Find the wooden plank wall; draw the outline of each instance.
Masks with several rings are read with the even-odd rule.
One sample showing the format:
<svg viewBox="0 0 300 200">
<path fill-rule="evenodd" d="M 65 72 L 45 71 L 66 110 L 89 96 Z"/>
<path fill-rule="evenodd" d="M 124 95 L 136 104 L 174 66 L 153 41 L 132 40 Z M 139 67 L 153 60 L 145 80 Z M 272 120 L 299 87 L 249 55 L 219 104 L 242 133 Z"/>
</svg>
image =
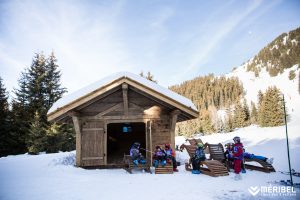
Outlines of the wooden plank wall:
<svg viewBox="0 0 300 200">
<path fill-rule="evenodd" d="M 104 155 L 105 142 L 104 127 L 104 122 L 99 120 L 95 121 L 87 121 L 83 123 L 82 127 L 81 148 L 81 153 L 82 159 L 81 166 L 92 166 L 103 165 L 104 163 Z"/>
<path fill-rule="evenodd" d="M 122 91 L 122 88 L 104 97 L 104 98 L 96 101 L 89 105 L 78 110 L 85 121 L 82 125 L 81 130 L 81 166 L 95 166 L 104 165 L 106 160 L 105 156 L 107 141 L 106 142 L 107 137 L 105 132 L 106 124 L 116 120 L 120 123 L 125 122 L 139 122 L 144 121 L 147 125 L 146 131 L 147 149 L 155 151 L 155 146 L 159 144 L 160 145 L 167 143 L 171 144 L 173 148 L 172 139 L 172 121 L 171 108 L 159 103 L 159 100 L 151 99 L 139 93 L 135 90 L 131 90 L 128 86 L 128 90 L 124 85 Z M 148 141 L 150 140 L 149 129 L 150 121 L 151 119 L 152 142 Z M 128 102 L 124 104 L 124 94 L 127 94 Z M 150 160 L 152 154 L 147 154 L 147 159 Z M 125 110 L 124 106 L 129 106 Z M 150 142 L 152 145 L 152 150 L 150 146 Z"/>
</svg>

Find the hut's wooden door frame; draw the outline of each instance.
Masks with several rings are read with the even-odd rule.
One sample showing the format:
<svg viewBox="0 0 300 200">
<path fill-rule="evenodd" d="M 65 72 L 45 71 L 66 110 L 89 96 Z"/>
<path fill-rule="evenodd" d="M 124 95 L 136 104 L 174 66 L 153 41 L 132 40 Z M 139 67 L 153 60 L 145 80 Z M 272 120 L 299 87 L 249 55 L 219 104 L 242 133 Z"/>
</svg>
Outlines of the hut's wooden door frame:
<svg viewBox="0 0 300 200">
<path fill-rule="evenodd" d="M 144 123 L 145 125 L 145 131 L 146 147 L 147 149 L 150 145 L 150 151 L 152 151 L 152 146 L 151 129 L 151 120 L 149 119 L 107 119 L 105 120 L 104 121 L 104 133 L 105 131 L 104 140 L 104 150 L 105 156 L 104 161 L 104 165 L 107 165 L 107 128 L 108 124 L 115 123 Z M 146 152 L 146 159 L 148 159 L 148 155 Z M 152 163 L 152 156 L 150 156 L 151 161 Z"/>
</svg>

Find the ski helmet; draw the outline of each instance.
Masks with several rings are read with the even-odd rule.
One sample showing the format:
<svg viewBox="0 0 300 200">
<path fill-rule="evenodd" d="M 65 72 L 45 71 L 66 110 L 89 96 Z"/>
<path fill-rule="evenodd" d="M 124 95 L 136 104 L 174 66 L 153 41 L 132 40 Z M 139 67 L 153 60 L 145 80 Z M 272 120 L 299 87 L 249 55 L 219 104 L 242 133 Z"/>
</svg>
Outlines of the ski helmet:
<svg viewBox="0 0 300 200">
<path fill-rule="evenodd" d="M 168 149 L 170 149 L 170 144 L 165 144 L 165 148 Z"/>
<path fill-rule="evenodd" d="M 134 147 L 139 148 L 140 147 L 140 143 L 139 142 L 135 142 L 133 145 Z"/>
<path fill-rule="evenodd" d="M 240 143 L 240 137 L 239 136 L 235 136 L 233 139 L 234 142 L 239 143 Z"/>
<path fill-rule="evenodd" d="M 197 143 L 197 147 L 203 148 L 204 145 L 201 143 Z"/>
</svg>

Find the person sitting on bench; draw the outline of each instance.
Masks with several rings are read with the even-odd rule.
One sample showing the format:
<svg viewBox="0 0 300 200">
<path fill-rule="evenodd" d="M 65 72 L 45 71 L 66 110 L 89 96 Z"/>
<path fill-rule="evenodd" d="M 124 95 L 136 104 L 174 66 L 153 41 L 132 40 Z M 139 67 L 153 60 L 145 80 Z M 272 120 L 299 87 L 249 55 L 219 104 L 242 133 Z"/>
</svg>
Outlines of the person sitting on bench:
<svg viewBox="0 0 300 200">
<path fill-rule="evenodd" d="M 146 161 L 143 156 L 139 151 L 140 147 L 140 143 L 136 142 L 132 145 L 132 146 L 130 150 L 130 155 L 134 164 L 137 166 L 139 163 L 142 164 L 146 164 Z"/>
<path fill-rule="evenodd" d="M 166 164 L 165 154 L 163 150 L 162 150 L 160 146 L 156 146 L 156 149 L 153 156 L 153 166 L 157 168 L 160 163 L 161 166 L 165 166 Z"/>
<path fill-rule="evenodd" d="M 193 168 L 192 173 L 193 174 L 200 174 L 200 162 L 205 160 L 206 158 L 205 159 L 205 154 L 203 148 L 203 144 L 201 143 L 197 143 L 197 148 L 194 155 L 191 159 Z"/>
<path fill-rule="evenodd" d="M 167 162 L 170 161 L 174 162 L 173 163 L 173 170 L 174 172 L 178 172 L 176 159 L 175 158 L 175 153 L 170 146 L 170 144 L 165 144 L 164 154 L 165 152 Z"/>
<path fill-rule="evenodd" d="M 264 161 L 270 164 L 273 164 L 274 159 L 272 158 L 268 158 L 264 156 L 258 155 L 257 155 L 247 152 L 246 153 L 244 148 L 244 152 L 243 154 L 244 158 L 251 159 L 256 159 Z M 232 151 L 233 143 L 229 143 L 225 145 L 226 149 L 225 153 L 225 157 L 230 161 L 234 160 L 233 159 L 232 155 Z"/>
</svg>

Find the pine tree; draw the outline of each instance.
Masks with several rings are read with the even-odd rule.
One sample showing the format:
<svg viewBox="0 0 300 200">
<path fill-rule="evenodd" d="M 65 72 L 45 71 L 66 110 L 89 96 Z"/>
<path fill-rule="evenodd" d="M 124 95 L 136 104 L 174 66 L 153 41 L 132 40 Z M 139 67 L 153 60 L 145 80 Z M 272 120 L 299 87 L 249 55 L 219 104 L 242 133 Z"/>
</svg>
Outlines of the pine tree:
<svg viewBox="0 0 300 200">
<path fill-rule="evenodd" d="M 52 143 L 52 137 L 47 137 L 46 130 L 49 132 L 53 129 L 47 120 L 47 113 L 49 109 L 53 104 L 56 101 L 66 92 L 65 88 L 61 87 L 60 82 L 61 73 L 58 69 L 57 61 L 52 51 L 52 53 L 47 60 L 43 53 L 36 54 L 33 59 L 31 66 L 22 73 L 19 82 L 19 89 L 15 91 L 16 97 L 13 101 L 12 107 L 13 111 L 13 115 L 14 133 L 20 133 L 22 137 L 21 141 L 26 144 L 29 152 L 34 153 L 46 150 L 53 151 L 49 147 Z M 47 139 L 49 139 L 49 144 L 47 143 Z M 59 134 L 63 135 L 64 131 Z M 64 139 L 61 135 L 59 138 Z M 62 149 L 62 146 L 58 147 Z M 36 117 L 38 114 L 39 118 Z"/>
<path fill-rule="evenodd" d="M 0 78 L 0 157 L 10 154 L 11 150 L 11 146 L 10 148 L 11 142 L 10 132 L 9 119 L 9 109 L 8 98 L 8 94 L 6 91 L 6 89 L 2 81 L 3 81 L 1 77 Z"/>
<path fill-rule="evenodd" d="M 260 126 L 264 127 L 268 127 L 279 126 L 284 124 L 284 120 L 283 105 L 282 98 L 280 92 L 280 90 L 274 86 L 275 87 L 269 87 L 264 94 L 259 106 L 258 113 L 258 122 Z"/>
<path fill-rule="evenodd" d="M 206 133 L 206 134 L 210 134 L 214 132 L 215 132 L 214 126 L 213 126 L 211 117 L 210 112 L 211 111 L 207 110 L 201 113 L 199 126 L 199 132 Z"/>
<path fill-rule="evenodd" d="M 43 151 L 47 150 L 45 149 L 47 141 L 46 140 L 46 129 L 45 131 L 46 124 L 43 123 L 40 119 L 40 114 L 36 110 L 33 121 L 31 123 L 29 131 L 29 135 L 26 141 L 27 146 L 28 148 L 28 152 L 31 154 L 37 154 L 42 151 Z"/>
<path fill-rule="evenodd" d="M 291 70 L 289 73 L 289 80 L 294 80 L 295 76 L 296 78 L 295 70 Z"/>
<path fill-rule="evenodd" d="M 262 103 L 264 96 L 261 90 L 259 90 L 258 93 L 258 105 L 260 105 Z"/>
<path fill-rule="evenodd" d="M 49 110 L 54 103 L 55 102 L 62 97 L 62 95 L 66 92 L 66 88 L 61 87 L 60 81 L 61 77 L 61 74 L 59 70 L 58 69 L 57 60 L 54 54 L 54 52 L 52 52 L 46 62 L 46 70 L 45 85 L 46 83 L 45 97 L 46 109 Z"/>
<path fill-rule="evenodd" d="M 257 124 L 258 120 L 258 112 L 254 102 L 251 101 L 251 124 Z"/>
<path fill-rule="evenodd" d="M 74 128 L 72 124 L 60 124 L 61 128 L 60 128 L 62 136 L 62 148 L 59 150 L 64 151 L 70 151 L 76 149 L 76 137 Z"/>
<path fill-rule="evenodd" d="M 22 72 L 20 77 L 18 81 L 19 88 L 18 89 L 14 89 L 15 97 L 12 101 L 12 128 L 11 132 L 15 137 L 14 141 L 16 141 L 16 146 L 14 147 L 15 151 L 15 153 L 23 153 L 27 152 L 26 142 L 25 141 L 28 135 L 30 126 L 31 116 L 29 112 L 29 107 L 28 86 L 28 81 L 27 71 L 23 72 Z"/>
<path fill-rule="evenodd" d="M 265 103 L 265 96 L 260 90 L 258 93 L 258 103 L 259 101 L 258 108 L 258 124 L 263 127 L 267 126 L 266 125 L 266 123 L 267 117 L 265 111 L 266 110 Z"/>
<path fill-rule="evenodd" d="M 243 112 L 245 113 L 245 117 L 244 126 L 246 126 L 250 125 L 250 111 L 249 107 L 247 103 L 247 101 L 248 100 L 244 99 L 243 104 Z"/>
<path fill-rule="evenodd" d="M 33 119 L 36 112 L 38 112 L 39 113 L 41 122 L 47 124 L 47 107 L 44 105 L 48 105 L 49 99 L 48 101 L 46 93 L 47 89 L 47 76 L 46 61 L 45 57 L 43 53 L 39 53 L 41 54 L 36 54 L 34 58 L 33 59 L 31 66 L 29 67 L 27 75 L 28 75 L 28 85 L 27 83 L 28 91 L 29 109 L 29 113 L 32 115 L 30 119 Z"/>
<path fill-rule="evenodd" d="M 275 126 L 279 126 L 284 124 L 284 118 L 283 105 L 283 101 L 281 95 L 280 90 L 274 86 L 267 89 L 264 100 L 265 104 L 265 115 L 266 117 L 264 126 L 270 127 Z"/>
<path fill-rule="evenodd" d="M 245 126 L 246 116 L 246 114 L 241 104 L 238 102 L 235 107 L 234 113 L 234 117 L 233 120 L 234 127 L 238 128 L 243 127 Z"/>
<path fill-rule="evenodd" d="M 48 127 L 46 131 L 46 136 L 47 140 L 45 149 L 47 153 L 54 153 L 60 151 L 58 150 L 65 151 L 70 151 L 75 149 L 75 144 L 76 138 L 74 133 L 73 126 L 68 124 L 62 124 L 54 123 L 49 126 Z"/>
<path fill-rule="evenodd" d="M 224 128 L 225 132 L 231 132 L 235 129 L 233 121 L 233 117 L 231 113 L 231 111 L 227 111 L 227 115 L 225 119 L 225 123 Z"/>
</svg>

